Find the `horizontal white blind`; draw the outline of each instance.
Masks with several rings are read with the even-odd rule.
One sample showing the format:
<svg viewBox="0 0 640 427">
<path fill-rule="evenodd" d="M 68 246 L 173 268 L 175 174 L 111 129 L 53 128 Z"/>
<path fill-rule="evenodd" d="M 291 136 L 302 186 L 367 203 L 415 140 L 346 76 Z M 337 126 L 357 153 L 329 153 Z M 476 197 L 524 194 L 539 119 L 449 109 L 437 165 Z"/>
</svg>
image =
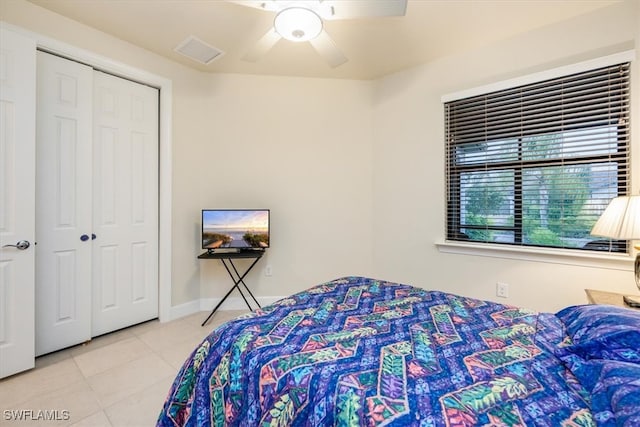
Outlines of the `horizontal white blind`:
<svg viewBox="0 0 640 427">
<path fill-rule="evenodd" d="M 626 252 L 626 242 L 601 241 L 589 235 L 592 226 L 612 198 L 626 193 L 629 185 L 630 105 L 629 63 L 627 62 L 540 82 L 457 100 L 445 103 L 447 195 L 447 239 L 452 240 L 466 240 L 510 244 L 600 250 Z"/>
</svg>

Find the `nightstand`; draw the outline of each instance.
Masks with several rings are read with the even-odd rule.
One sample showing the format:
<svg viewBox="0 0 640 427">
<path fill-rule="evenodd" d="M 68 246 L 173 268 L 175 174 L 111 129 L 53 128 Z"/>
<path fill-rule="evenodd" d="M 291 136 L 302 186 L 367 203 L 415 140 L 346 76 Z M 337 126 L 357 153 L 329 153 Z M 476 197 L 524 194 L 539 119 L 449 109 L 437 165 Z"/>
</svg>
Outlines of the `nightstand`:
<svg viewBox="0 0 640 427">
<path fill-rule="evenodd" d="M 602 291 L 598 290 L 586 289 L 585 290 L 588 300 L 590 304 L 605 304 L 618 306 L 638 310 L 640 309 L 636 308 L 630 307 L 624 303 L 623 298 L 624 295 L 618 293 Z"/>
</svg>

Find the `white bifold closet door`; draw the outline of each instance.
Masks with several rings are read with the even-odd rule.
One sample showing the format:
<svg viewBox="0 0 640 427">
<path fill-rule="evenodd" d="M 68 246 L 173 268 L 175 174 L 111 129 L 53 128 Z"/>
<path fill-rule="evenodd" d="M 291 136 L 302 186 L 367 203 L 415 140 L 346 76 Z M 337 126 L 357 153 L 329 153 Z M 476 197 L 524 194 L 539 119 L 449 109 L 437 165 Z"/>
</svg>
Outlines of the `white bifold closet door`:
<svg viewBox="0 0 640 427">
<path fill-rule="evenodd" d="M 93 214 L 93 229 L 96 236 L 93 245 L 93 275 L 92 334 L 95 336 L 158 317 L 158 154 L 159 150 L 158 133 L 159 98 L 157 89 L 96 71 L 94 77 Z"/>
<path fill-rule="evenodd" d="M 91 241 L 81 241 L 80 236 L 92 232 L 91 180 L 92 83 L 93 69 L 43 52 L 37 52 L 36 203 L 36 356 L 76 344 L 91 339 Z"/>
<path fill-rule="evenodd" d="M 36 356 L 86 341 L 96 336 L 157 317 L 158 301 L 158 93 L 156 89 L 97 71 L 88 66 L 38 51 L 36 215 Z"/>
</svg>

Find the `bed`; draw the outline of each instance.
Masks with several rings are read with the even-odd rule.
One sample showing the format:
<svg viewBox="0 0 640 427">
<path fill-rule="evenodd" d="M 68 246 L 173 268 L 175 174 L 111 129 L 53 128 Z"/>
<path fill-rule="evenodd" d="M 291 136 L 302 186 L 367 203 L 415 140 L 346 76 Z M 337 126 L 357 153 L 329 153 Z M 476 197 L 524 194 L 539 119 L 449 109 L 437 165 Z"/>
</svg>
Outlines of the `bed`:
<svg viewBox="0 0 640 427">
<path fill-rule="evenodd" d="M 379 426 L 470 426 L 481 425 L 504 426 L 636 426 L 640 425 L 640 311 L 606 306 L 576 306 L 551 314 L 362 277 L 346 277 L 324 283 L 240 317 L 215 329 L 190 355 L 176 377 L 158 419 L 158 426 Z"/>
</svg>

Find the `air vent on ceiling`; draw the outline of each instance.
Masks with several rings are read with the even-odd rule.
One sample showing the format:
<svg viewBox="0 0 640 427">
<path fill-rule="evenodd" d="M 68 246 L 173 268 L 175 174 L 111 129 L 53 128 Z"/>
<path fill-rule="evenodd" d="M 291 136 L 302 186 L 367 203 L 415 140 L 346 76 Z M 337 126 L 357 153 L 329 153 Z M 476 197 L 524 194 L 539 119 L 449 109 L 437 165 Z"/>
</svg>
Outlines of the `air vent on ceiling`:
<svg viewBox="0 0 640 427">
<path fill-rule="evenodd" d="M 198 62 L 206 65 L 224 54 L 224 52 L 212 46 L 192 35 L 188 37 L 173 50 Z"/>
</svg>

